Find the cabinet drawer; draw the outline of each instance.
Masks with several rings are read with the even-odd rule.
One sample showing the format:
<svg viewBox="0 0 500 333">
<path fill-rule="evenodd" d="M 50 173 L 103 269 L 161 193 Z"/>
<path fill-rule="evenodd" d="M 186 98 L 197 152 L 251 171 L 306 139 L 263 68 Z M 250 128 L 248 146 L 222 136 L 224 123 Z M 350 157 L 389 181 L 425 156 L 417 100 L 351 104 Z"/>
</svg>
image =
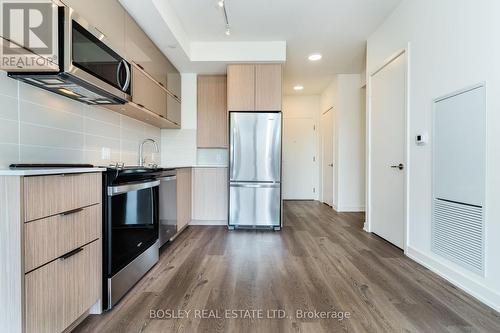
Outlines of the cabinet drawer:
<svg viewBox="0 0 500 333">
<path fill-rule="evenodd" d="M 25 221 L 30 221 L 58 214 L 75 209 L 96 204 L 101 202 L 102 181 L 102 177 L 100 173 L 90 173 L 86 174 L 74 174 L 24 177 L 24 195 Z"/>
<path fill-rule="evenodd" d="M 62 214 L 24 224 L 25 240 L 24 244 L 25 248 L 25 272 L 32 270 L 72 250 L 89 243 L 99 238 L 101 234 L 101 205 L 99 204 L 66 214 Z"/>
<path fill-rule="evenodd" d="M 25 275 L 25 302 L 26 332 L 46 333 L 56 333 L 61 332 L 82 315 L 100 298 L 101 265 L 100 252 L 100 241 L 96 241 L 84 247 L 80 251 L 67 258 L 58 259 Z"/>
</svg>

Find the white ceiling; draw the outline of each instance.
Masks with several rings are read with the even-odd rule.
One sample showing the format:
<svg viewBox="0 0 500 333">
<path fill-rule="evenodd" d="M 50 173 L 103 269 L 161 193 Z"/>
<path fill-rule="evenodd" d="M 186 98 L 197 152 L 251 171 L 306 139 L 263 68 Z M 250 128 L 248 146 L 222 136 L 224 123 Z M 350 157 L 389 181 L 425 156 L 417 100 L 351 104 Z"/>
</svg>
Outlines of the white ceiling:
<svg viewBox="0 0 500 333">
<path fill-rule="evenodd" d="M 368 37 L 398 5 L 401 0 L 225 0 L 231 28 L 231 36 L 225 36 L 225 24 L 222 10 L 217 5 L 217 0 L 163 0 L 168 2 L 191 42 L 204 41 L 287 41 L 287 61 L 285 67 L 285 94 L 294 94 L 293 86 L 297 84 L 304 85 L 304 90 L 299 94 L 320 94 L 335 74 L 346 73 L 359 73 L 363 71 L 366 43 Z M 323 54 L 323 59 L 314 63 L 307 60 L 308 55 L 317 52 Z M 207 71 L 213 71 L 213 67 L 207 64 Z M 197 66 L 200 72 L 203 72 L 203 66 Z"/>
</svg>

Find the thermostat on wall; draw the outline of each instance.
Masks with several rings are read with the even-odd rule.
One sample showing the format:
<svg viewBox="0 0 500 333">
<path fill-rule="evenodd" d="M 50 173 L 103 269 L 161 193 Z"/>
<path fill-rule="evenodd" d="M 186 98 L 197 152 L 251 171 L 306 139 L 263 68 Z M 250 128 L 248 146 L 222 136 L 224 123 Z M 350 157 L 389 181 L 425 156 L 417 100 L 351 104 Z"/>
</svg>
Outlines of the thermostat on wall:
<svg viewBox="0 0 500 333">
<path fill-rule="evenodd" d="M 428 135 L 426 134 L 417 134 L 415 137 L 415 143 L 418 145 L 426 145 L 428 142 Z"/>
</svg>

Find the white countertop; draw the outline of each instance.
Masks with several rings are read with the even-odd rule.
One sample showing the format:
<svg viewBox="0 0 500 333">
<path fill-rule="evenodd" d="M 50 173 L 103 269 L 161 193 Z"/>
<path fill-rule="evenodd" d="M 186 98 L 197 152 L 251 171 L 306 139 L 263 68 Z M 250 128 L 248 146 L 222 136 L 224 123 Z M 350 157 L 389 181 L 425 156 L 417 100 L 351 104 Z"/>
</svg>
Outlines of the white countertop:
<svg viewBox="0 0 500 333">
<path fill-rule="evenodd" d="M 62 174 L 83 173 L 100 172 L 105 171 L 105 168 L 93 167 L 95 168 L 55 168 L 25 169 L 0 169 L 0 176 L 30 176 L 41 175 Z"/>
</svg>

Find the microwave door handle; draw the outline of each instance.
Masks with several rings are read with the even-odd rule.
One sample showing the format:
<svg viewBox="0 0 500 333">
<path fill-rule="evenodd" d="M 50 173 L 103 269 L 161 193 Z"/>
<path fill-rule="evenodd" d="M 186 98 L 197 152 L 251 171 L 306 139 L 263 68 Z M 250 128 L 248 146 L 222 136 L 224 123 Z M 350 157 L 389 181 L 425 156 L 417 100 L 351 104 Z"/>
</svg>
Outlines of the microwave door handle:
<svg viewBox="0 0 500 333">
<path fill-rule="evenodd" d="M 123 91 L 127 91 L 129 87 L 131 79 L 131 73 L 129 64 L 124 60 L 122 60 L 121 63 L 125 69 L 126 73 L 126 79 L 125 84 L 124 84 L 122 89 Z"/>
<path fill-rule="evenodd" d="M 117 83 L 119 87 L 119 88 L 123 90 L 123 87 L 120 80 L 120 75 L 122 68 L 123 64 L 123 60 L 121 60 L 118 65 L 116 73 L 116 77 Z"/>
</svg>

